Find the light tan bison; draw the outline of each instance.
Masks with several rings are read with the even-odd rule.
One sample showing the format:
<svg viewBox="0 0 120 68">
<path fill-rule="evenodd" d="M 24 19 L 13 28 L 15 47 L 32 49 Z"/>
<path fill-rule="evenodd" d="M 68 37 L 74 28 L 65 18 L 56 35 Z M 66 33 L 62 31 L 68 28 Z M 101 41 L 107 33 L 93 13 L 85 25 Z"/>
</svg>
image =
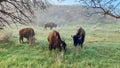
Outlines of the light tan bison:
<svg viewBox="0 0 120 68">
<path fill-rule="evenodd" d="M 19 33 L 19 39 L 20 43 L 23 42 L 23 38 L 26 38 L 27 39 L 29 44 L 31 45 L 35 43 L 35 39 L 34 35 L 35 37 L 35 33 L 33 29 L 34 28 L 24 28 L 20 30 Z"/>
<path fill-rule="evenodd" d="M 49 50 L 56 49 L 57 48 L 61 51 L 62 50 L 66 51 L 66 43 L 65 42 L 61 40 L 59 33 L 60 32 L 58 32 L 54 30 L 53 31 L 49 33 L 48 38 L 49 46 Z"/>
</svg>

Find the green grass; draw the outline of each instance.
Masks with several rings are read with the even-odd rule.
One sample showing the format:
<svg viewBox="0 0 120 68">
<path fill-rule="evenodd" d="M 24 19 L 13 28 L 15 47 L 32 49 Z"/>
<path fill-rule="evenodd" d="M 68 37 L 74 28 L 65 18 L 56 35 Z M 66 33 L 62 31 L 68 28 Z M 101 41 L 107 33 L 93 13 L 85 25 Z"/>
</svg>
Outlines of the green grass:
<svg viewBox="0 0 120 68">
<path fill-rule="evenodd" d="M 44 28 L 36 26 L 19 26 L 17 27 L 13 25 L 14 27 L 3 29 L 5 30 L 0 31 L 0 37 L 4 36 L 7 33 L 12 33 L 12 36 L 10 36 L 10 42 L 0 43 L 0 68 L 120 68 L 120 37 L 120 24 L 112 23 L 99 23 L 97 24 L 93 23 L 89 24 L 85 23 L 84 24 L 80 24 L 72 25 L 72 24 L 61 26 L 55 29 L 60 32 L 61 37 L 67 44 L 67 52 L 65 53 L 60 52 L 57 50 L 50 52 L 48 48 L 48 44 L 47 37 L 49 33 L 52 30 L 47 29 L 46 31 Z M 36 42 L 34 46 L 31 46 L 26 43 L 22 44 L 19 43 L 18 38 L 19 38 L 18 33 L 19 29 L 23 28 L 24 27 L 33 27 L 36 33 Z M 78 46 L 76 50 L 74 49 L 73 42 L 71 36 L 72 34 L 73 36 L 76 32 L 76 31 L 80 26 L 84 28 L 86 32 L 86 36 L 85 40 L 84 47 L 82 48 Z"/>
</svg>

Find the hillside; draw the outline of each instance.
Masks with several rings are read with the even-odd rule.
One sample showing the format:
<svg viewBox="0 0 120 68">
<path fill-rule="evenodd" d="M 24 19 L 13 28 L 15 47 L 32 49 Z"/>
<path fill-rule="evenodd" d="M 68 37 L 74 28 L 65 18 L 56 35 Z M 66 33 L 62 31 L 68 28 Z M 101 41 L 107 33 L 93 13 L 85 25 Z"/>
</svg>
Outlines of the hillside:
<svg viewBox="0 0 120 68">
<path fill-rule="evenodd" d="M 100 14 L 93 14 L 92 16 L 88 16 L 88 12 L 93 13 L 95 13 L 93 12 L 97 10 L 93 9 L 89 9 L 89 10 L 84 7 L 80 6 L 50 6 L 47 10 L 41 11 L 36 11 L 36 20 L 34 17 L 33 19 L 36 23 L 41 24 L 48 22 L 52 22 L 51 21 L 59 24 L 66 23 L 91 23 L 95 22 L 93 23 L 97 22 L 101 22 L 99 23 L 106 22 L 117 22 L 116 19 L 113 18 L 108 16 L 104 16 Z M 99 11 L 98 9 L 97 11 Z"/>
</svg>

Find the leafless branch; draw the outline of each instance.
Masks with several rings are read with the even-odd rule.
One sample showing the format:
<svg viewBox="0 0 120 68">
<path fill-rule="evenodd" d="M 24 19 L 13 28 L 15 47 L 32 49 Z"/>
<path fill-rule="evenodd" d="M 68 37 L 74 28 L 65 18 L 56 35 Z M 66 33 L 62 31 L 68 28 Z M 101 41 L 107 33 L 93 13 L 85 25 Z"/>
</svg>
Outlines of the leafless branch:
<svg viewBox="0 0 120 68">
<path fill-rule="evenodd" d="M 35 0 L 18 0 L 20 1 L 16 0 L 0 0 L 0 24 L 9 25 L 12 23 L 18 24 L 17 23 L 23 24 L 27 24 L 32 23 L 32 16 L 34 16 L 34 11 L 36 7 L 42 9 L 42 10 L 47 8 L 48 4 L 45 3 L 47 3 L 46 0 L 42 1 L 44 0 L 39 0 L 39 2 L 38 2 Z"/>
<path fill-rule="evenodd" d="M 100 12 L 101 11 L 96 11 L 97 14 L 99 12 L 105 15 L 108 15 L 115 18 L 120 18 L 120 12 L 118 12 L 120 9 L 120 1 L 118 0 L 77 0 L 77 2 L 81 2 L 79 3 L 84 5 L 82 6 L 85 6 L 89 8 L 99 9 L 102 11 Z M 90 15 L 92 15 L 91 13 Z"/>
</svg>

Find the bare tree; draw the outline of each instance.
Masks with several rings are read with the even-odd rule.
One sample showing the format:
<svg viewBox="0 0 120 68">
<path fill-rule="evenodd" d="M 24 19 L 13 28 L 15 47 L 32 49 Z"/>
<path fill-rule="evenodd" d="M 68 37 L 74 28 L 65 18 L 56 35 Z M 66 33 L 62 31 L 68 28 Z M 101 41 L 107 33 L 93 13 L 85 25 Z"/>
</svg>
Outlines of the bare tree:
<svg viewBox="0 0 120 68">
<path fill-rule="evenodd" d="M 47 0 L 0 0 L 0 25 L 10 25 L 12 23 L 18 24 L 16 23 L 25 24 L 32 23 L 32 16 L 34 15 L 34 11 L 32 11 L 36 9 L 34 8 L 46 9 L 48 5 Z"/>
<path fill-rule="evenodd" d="M 80 4 L 81 5 L 85 7 L 85 9 L 86 7 L 88 11 L 90 7 L 90 9 L 93 8 L 98 10 L 100 11 L 96 11 L 92 13 L 88 13 L 88 16 L 92 16 L 91 15 L 100 13 L 104 15 L 108 15 L 115 18 L 120 18 L 120 0 L 74 0 L 75 2 L 79 2 Z M 62 1 L 63 2 L 66 0 L 56 0 L 60 2 Z"/>
<path fill-rule="evenodd" d="M 87 7 L 88 10 L 89 10 L 89 8 L 94 8 L 94 9 L 97 9 L 97 11 L 95 11 L 94 13 L 89 13 L 90 16 L 94 14 L 98 14 L 99 13 L 103 14 L 103 15 L 108 15 L 115 18 L 120 18 L 120 0 L 74 0 L 80 3 L 80 4 L 84 6 Z M 99 11 L 98 11 L 99 10 Z"/>
</svg>

